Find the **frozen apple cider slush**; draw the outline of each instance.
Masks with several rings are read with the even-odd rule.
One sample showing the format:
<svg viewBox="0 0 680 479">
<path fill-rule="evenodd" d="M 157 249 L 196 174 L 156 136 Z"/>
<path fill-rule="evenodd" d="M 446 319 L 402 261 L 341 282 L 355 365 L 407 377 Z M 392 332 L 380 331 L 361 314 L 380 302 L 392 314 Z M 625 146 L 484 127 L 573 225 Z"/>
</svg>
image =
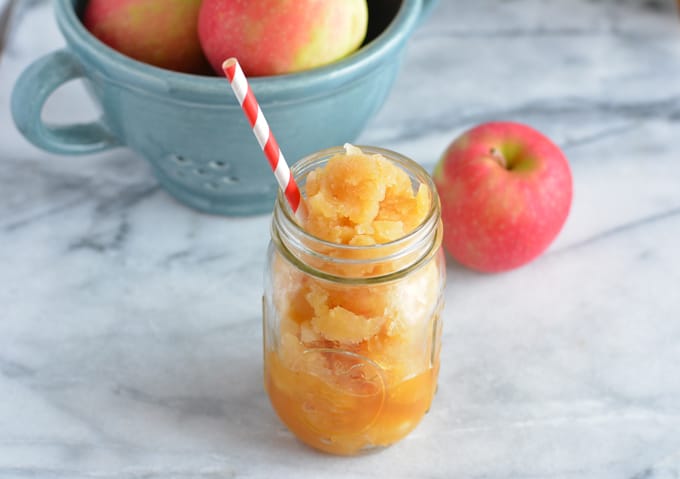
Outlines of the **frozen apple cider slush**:
<svg viewBox="0 0 680 479">
<path fill-rule="evenodd" d="M 304 193 L 305 213 L 299 225 L 281 194 L 275 206 L 264 299 L 264 357 L 266 390 L 279 417 L 300 440 L 313 447 L 331 453 L 348 455 L 391 444 L 409 434 L 429 409 L 437 385 L 441 328 L 440 316 L 444 278 L 439 201 L 429 175 L 417 163 L 391 151 L 370 147 L 358 148 L 348 145 L 319 152 L 299 162 L 291 169 Z"/>
</svg>

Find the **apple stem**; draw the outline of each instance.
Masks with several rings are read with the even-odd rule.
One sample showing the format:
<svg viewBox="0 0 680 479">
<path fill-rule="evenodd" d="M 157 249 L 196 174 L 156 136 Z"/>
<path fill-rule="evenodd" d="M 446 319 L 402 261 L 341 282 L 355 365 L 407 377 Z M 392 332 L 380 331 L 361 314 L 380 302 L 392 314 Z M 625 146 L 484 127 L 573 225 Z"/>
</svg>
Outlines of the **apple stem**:
<svg viewBox="0 0 680 479">
<path fill-rule="evenodd" d="M 494 147 L 492 147 L 489 152 L 492 157 L 499 163 L 499 165 L 505 169 L 507 169 L 507 161 L 505 157 L 502 152 L 498 149 Z"/>
</svg>

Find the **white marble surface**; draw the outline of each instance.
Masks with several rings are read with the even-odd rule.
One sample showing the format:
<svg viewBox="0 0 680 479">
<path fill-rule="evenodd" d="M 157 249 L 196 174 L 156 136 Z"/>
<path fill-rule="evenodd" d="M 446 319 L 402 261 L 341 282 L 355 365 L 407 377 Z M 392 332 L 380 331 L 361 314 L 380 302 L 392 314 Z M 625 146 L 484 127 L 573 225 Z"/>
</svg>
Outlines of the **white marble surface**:
<svg viewBox="0 0 680 479">
<path fill-rule="evenodd" d="M 351 459 L 320 455 L 298 444 L 274 416 L 261 385 L 260 293 L 269 218 L 225 219 L 198 214 L 175 203 L 157 187 L 144 163 L 126 149 L 89 157 L 56 157 L 33 148 L 15 130 L 8 111 L 10 89 L 19 72 L 37 57 L 63 44 L 47 2 L 20 0 L 31 7 L 16 18 L 7 51 L 0 61 L 0 479 L 43 478 L 103 479 L 315 477 L 522 478 L 672 479 L 680 477 L 680 22 L 673 0 L 444 0 L 409 44 L 404 70 L 387 104 L 359 140 L 401 151 L 431 168 L 448 142 L 466 127 L 490 119 L 512 119 L 529 123 L 551 136 L 569 156 L 575 178 L 575 202 L 564 230 L 546 254 L 525 268 L 499 276 L 477 275 L 449 263 L 440 389 L 429 415 L 407 440 L 379 453 Z M 60 120 L 87 119 L 96 114 L 78 85 L 67 85 L 49 102 L 46 117 Z"/>
</svg>

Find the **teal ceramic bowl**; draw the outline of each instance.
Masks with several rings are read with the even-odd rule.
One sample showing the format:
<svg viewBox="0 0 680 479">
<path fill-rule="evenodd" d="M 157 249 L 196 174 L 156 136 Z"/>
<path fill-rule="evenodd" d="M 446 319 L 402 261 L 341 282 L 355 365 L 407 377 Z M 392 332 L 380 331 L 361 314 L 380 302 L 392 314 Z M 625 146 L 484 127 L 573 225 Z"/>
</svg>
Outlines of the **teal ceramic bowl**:
<svg viewBox="0 0 680 479">
<path fill-rule="evenodd" d="M 79 18 L 84 0 L 54 0 L 57 22 L 68 46 L 38 60 L 25 70 L 15 84 L 12 94 L 12 113 L 17 127 L 30 142 L 47 151 L 67 155 L 87 154 L 117 147 L 129 147 L 147 160 L 162 187 L 180 202 L 204 212 L 225 215 L 246 215 L 271 211 L 277 189 L 274 177 L 225 78 L 182 74 L 146 65 L 116 52 L 99 41 L 85 29 Z M 397 75 L 406 41 L 437 0 L 369 0 L 371 20 L 367 42 L 354 54 L 336 63 L 297 74 L 252 78 L 251 86 L 289 163 L 321 149 L 353 141 L 384 102 Z M 100 107 L 103 116 L 97 122 L 56 127 L 45 124 L 40 117 L 43 105 L 52 92 L 65 82 L 82 77 L 87 88 Z"/>
</svg>

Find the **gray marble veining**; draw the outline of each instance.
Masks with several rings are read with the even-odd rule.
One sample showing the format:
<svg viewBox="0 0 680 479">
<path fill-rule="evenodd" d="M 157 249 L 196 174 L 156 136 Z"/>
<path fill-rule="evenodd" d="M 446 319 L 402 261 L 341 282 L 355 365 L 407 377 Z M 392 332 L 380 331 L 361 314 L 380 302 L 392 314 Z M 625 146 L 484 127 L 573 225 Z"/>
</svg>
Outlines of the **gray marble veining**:
<svg viewBox="0 0 680 479">
<path fill-rule="evenodd" d="M 408 439 L 379 453 L 348 459 L 319 455 L 296 442 L 272 412 L 261 384 L 260 294 L 269 216 L 235 219 L 203 216 L 177 204 L 158 188 L 145 164 L 127 149 L 88 157 L 57 157 L 32 148 L 13 127 L 8 108 L 11 88 L 20 71 L 36 58 L 62 45 L 48 2 L 24 1 L 0 64 L 0 479 L 43 478 L 104 479 L 310 477 L 528 478 L 667 479 L 680 477 L 680 249 L 680 20 L 673 0 L 443 0 L 409 44 L 404 66 L 390 99 L 358 141 L 398 150 L 431 168 L 450 140 L 467 127 L 492 119 L 522 120 L 545 132 L 565 150 L 574 171 L 575 197 L 570 219 L 555 243 L 538 261 L 503 275 L 476 275 L 449 262 L 440 387 L 429 415 Z M 44 113 L 49 120 L 90 119 L 97 112 L 77 84 L 69 84 L 51 99 Z"/>
</svg>

